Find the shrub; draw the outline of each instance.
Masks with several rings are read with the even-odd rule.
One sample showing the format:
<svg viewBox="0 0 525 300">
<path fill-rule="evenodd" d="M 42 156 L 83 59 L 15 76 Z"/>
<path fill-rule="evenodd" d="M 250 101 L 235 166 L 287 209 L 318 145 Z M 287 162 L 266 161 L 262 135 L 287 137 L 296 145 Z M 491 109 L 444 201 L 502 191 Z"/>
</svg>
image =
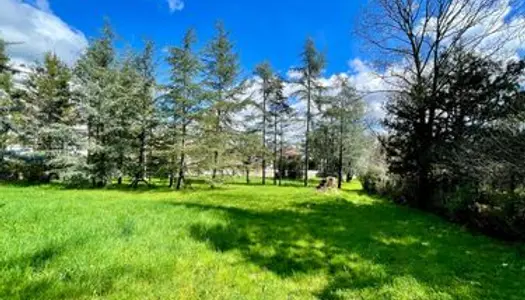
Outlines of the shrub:
<svg viewBox="0 0 525 300">
<path fill-rule="evenodd" d="M 63 179 L 63 184 L 68 188 L 81 188 L 88 187 L 92 186 L 92 183 L 89 177 L 83 172 L 77 171 L 79 172 L 70 172 L 63 174 L 62 181 Z"/>
<path fill-rule="evenodd" d="M 485 191 L 479 191 L 468 185 L 457 187 L 455 191 L 447 194 L 444 200 L 444 208 L 445 216 L 452 221 L 465 224 L 470 227 L 485 234 L 499 238 L 511 240 L 525 240 L 525 195 L 499 192 L 491 190 Z"/>
</svg>

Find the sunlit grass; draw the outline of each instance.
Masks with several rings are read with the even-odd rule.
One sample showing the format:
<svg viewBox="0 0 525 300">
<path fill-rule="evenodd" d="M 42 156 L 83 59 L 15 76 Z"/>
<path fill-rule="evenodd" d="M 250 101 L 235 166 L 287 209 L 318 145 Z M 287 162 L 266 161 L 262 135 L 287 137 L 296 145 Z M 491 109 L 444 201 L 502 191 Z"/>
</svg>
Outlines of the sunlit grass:
<svg viewBox="0 0 525 300">
<path fill-rule="evenodd" d="M 64 190 L 57 186 L 21 187 L 0 185 L 0 299 L 87 299 L 98 298 L 121 299 L 427 299 L 525 299 L 525 259 L 520 254 L 519 247 L 477 236 L 431 215 L 392 205 L 360 194 L 358 184 L 353 183 L 343 192 L 318 193 L 313 188 L 229 185 L 213 190 L 199 186 L 193 191 L 173 192 L 165 188 L 130 190 L 125 189 L 91 190 Z"/>
</svg>

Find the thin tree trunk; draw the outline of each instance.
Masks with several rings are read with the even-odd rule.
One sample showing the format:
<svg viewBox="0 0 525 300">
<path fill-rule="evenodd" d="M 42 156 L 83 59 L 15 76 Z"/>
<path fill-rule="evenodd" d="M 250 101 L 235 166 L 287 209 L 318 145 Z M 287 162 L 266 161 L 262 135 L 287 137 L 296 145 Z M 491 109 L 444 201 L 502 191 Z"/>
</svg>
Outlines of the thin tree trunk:
<svg viewBox="0 0 525 300">
<path fill-rule="evenodd" d="M 338 169 L 338 189 L 342 189 L 343 171 L 343 143 L 344 123 L 344 117 L 342 114 L 340 117 L 339 140 L 339 146 Z"/>
<path fill-rule="evenodd" d="M 138 165 L 139 168 L 131 185 L 133 187 L 137 187 L 140 181 L 146 182 L 145 175 L 146 168 L 145 164 L 146 144 L 146 130 L 144 129 L 143 128 L 139 136 L 140 144 L 139 150 Z"/>
<path fill-rule="evenodd" d="M 214 151 L 214 167 L 212 173 L 212 179 L 216 179 L 217 173 L 217 169 L 216 165 L 218 164 L 218 155 L 219 157 L 218 151 Z"/>
<path fill-rule="evenodd" d="M 281 126 L 280 137 L 280 144 L 279 171 L 279 186 L 283 185 L 282 184 L 282 179 L 284 174 L 283 157 L 284 156 L 283 151 L 284 137 L 283 124 L 281 119 L 280 128 Z"/>
<path fill-rule="evenodd" d="M 250 182 L 250 173 L 249 166 L 246 166 L 246 182 L 249 186 Z"/>
<path fill-rule="evenodd" d="M 273 157 L 274 155 L 273 164 L 273 181 L 274 185 L 277 185 L 277 141 L 277 134 L 278 136 L 277 129 L 277 116 L 275 113 L 274 120 L 274 150 Z"/>
<path fill-rule="evenodd" d="M 212 175 L 212 179 L 216 179 L 217 175 L 217 167 L 219 159 L 219 153 L 218 151 L 214 151 L 214 165 Z M 220 133 L 220 123 L 221 111 L 217 109 L 216 131 L 216 134 L 219 135 Z M 222 92 L 219 94 L 221 95 L 220 97 L 222 100 Z"/>
<path fill-rule="evenodd" d="M 309 145 L 310 133 L 311 111 L 311 83 L 310 78 L 308 78 L 307 87 L 307 126 L 306 130 L 305 149 L 305 163 L 304 186 L 306 187 L 308 186 L 308 182 L 309 160 Z M 309 73 L 308 76 L 310 76 Z"/>
<path fill-rule="evenodd" d="M 263 152 L 262 159 L 262 184 L 265 185 L 266 183 L 266 150 L 266 116 L 266 108 L 267 96 L 266 87 L 267 83 L 263 83 L 263 89 L 266 91 L 263 91 L 263 115 L 262 136 L 262 148 Z"/>
<path fill-rule="evenodd" d="M 184 182 L 185 172 L 184 168 L 185 160 L 185 143 L 186 129 L 185 118 L 183 121 L 182 131 L 181 144 L 181 154 L 179 168 L 179 177 L 178 177 L 176 189 L 180 190 L 183 180 Z"/>
<path fill-rule="evenodd" d="M 172 171 L 169 176 L 169 188 L 172 188 L 174 184 L 174 175 L 173 171 Z"/>
</svg>

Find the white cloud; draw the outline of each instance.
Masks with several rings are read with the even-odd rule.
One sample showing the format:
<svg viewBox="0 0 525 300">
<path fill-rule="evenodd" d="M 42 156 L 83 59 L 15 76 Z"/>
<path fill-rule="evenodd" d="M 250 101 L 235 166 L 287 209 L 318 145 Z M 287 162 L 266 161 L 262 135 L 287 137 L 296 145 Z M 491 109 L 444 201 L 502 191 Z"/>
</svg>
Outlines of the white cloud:
<svg viewBox="0 0 525 300">
<path fill-rule="evenodd" d="M 350 69 L 348 73 L 343 73 L 335 74 L 329 77 L 321 77 L 318 82 L 321 85 L 327 88 L 325 94 L 336 94 L 340 81 L 341 77 L 346 78 L 352 83 L 363 97 L 367 107 L 366 117 L 367 121 L 379 121 L 384 115 L 383 105 L 386 98 L 385 88 L 386 86 L 382 81 L 365 62 L 355 58 L 349 65 Z M 286 83 L 284 87 L 284 96 L 289 97 L 290 104 L 296 114 L 291 123 L 285 135 L 287 140 L 296 143 L 303 141 L 306 129 L 306 118 L 307 106 L 306 99 L 302 99 L 294 96 L 300 87 L 292 81 L 299 78 L 300 74 L 293 70 L 287 72 L 287 76 L 291 83 Z M 249 106 L 239 113 L 236 117 L 240 124 L 249 128 L 260 122 L 262 117 L 259 109 L 253 106 Z M 251 84 L 245 95 L 260 105 L 262 104 L 262 96 L 259 91 L 261 87 L 261 80 L 255 77 L 251 80 Z M 315 115 L 319 112 L 315 104 L 311 106 L 312 114 Z M 255 116 L 255 119 L 246 120 L 248 116 Z"/>
<path fill-rule="evenodd" d="M 15 63 L 21 63 L 28 64 L 42 59 L 44 53 L 48 51 L 53 51 L 63 60 L 69 64 L 74 63 L 83 50 L 87 47 L 88 41 L 83 33 L 72 28 L 58 17 L 49 11 L 49 1 L 41 0 L 34 1 L 32 5 L 19 0 L 0 0 L 0 37 L 9 42 L 18 43 L 8 47 L 8 53 Z"/>
<path fill-rule="evenodd" d="M 465 32 L 463 41 L 470 41 L 469 47 L 479 53 L 497 60 L 506 60 L 519 58 L 525 50 L 525 16 L 515 11 L 517 7 L 512 7 L 509 0 L 493 2 L 499 5 L 487 7 L 479 13 L 478 24 Z M 407 61 L 400 60 L 390 65 L 386 70 L 378 71 L 365 61 L 354 59 L 349 62 L 350 70 L 350 80 L 362 94 L 368 107 L 368 117 L 374 120 L 380 120 L 385 116 L 384 105 L 388 102 L 389 91 L 399 89 L 399 77 L 405 77 L 410 65 Z M 457 26 L 461 26 L 468 16 L 464 13 L 457 17 Z M 451 7 L 460 7 L 462 2 L 458 0 L 454 0 Z M 428 29 L 430 35 L 432 28 L 432 23 Z M 445 40 L 445 45 L 451 42 Z M 432 67 L 429 63 L 428 68 Z"/>
<path fill-rule="evenodd" d="M 169 6 L 170 12 L 174 13 L 173 12 L 182 10 L 184 8 L 184 4 L 183 0 L 167 0 Z"/>
<path fill-rule="evenodd" d="M 36 6 L 41 10 L 47 12 L 51 12 L 50 5 L 49 1 L 47 0 L 36 0 Z"/>
<path fill-rule="evenodd" d="M 381 75 L 377 74 L 373 69 L 363 61 L 359 59 L 354 59 L 349 62 L 350 74 L 349 80 L 354 85 L 358 92 L 363 98 L 367 107 L 367 117 L 377 121 L 384 117 L 385 113 L 383 108 L 387 100 L 388 95 L 387 91 L 391 88 Z"/>
<path fill-rule="evenodd" d="M 514 59 L 518 58 L 518 52 L 525 49 L 525 16 L 519 11 L 520 7 L 512 6 L 511 0 L 503 0 L 495 1 L 488 5 L 481 2 L 473 1 L 466 7 L 462 1 L 458 0 L 453 0 L 451 6 L 451 11 L 450 16 L 455 16 L 452 28 L 459 28 L 470 27 L 464 33 L 460 31 L 454 31 L 449 34 L 449 38 L 444 40 L 444 45 L 451 43 L 450 39 L 454 39 L 461 34 L 462 43 L 467 47 L 474 50 L 483 55 L 491 57 L 495 59 L 502 60 Z M 433 35 L 437 21 L 434 18 L 427 29 L 429 37 Z M 473 22 L 475 26 L 466 25 Z M 476 11 L 475 16 L 470 12 Z"/>
</svg>

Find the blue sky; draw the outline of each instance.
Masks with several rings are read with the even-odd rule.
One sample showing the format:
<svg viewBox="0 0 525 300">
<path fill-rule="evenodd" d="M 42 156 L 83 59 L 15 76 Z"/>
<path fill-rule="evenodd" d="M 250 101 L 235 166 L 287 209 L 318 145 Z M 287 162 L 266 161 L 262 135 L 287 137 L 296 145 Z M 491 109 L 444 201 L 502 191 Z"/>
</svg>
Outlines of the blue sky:
<svg viewBox="0 0 525 300">
<path fill-rule="evenodd" d="M 361 56 L 359 44 L 352 36 L 353 27 L 360 8 L 358 1 L 340 0 L 332 0 L 326 3 L 296 0 L 241 1 L 231 0 L 185 0 L 183 10 L 170 11 L 167 0 L 143 0 L 113 1 L 94 0 L 90 1 L 51 0 L 49 4 L 52 11 L 69 25 L 81 31 L 88 37 L 96 36 L 104 17 L 108 17 L 121 38 L 135 45 L 139 45 L 142 38 L 147 37 L 153 39 L 160 49 L 167 45 L 178 44 L 185 30 L 193 26 L 197 31 L 200 43 L 205 42 L 212 37 L 215 20 L 222 20 L 230 32 L 240 56 L 244 72 L 249 72 L 255 64 L 266 59 L 271 61 L 276 69 L 284 72 L 291 66 L 297 64 L 300 51 L 306 37 L 312 35 L 320 49 L 326 52 L 328 61 L 327 74 L 347 71 L 349 59 Z"/>
<path fill-rule="evenodd" d="M 141 47 L 142 38 L 150 38 L 157 43 L 159 61 L 158 78 L 162 83 L 166 77 L 166 67 L 162 59 L 166 55 L 162 51 L 166 46 L 179 44 L 184 32 L 191 27 L 196 29 L 200 41 L 199 48 L 214 35 L 214 25 L 217 20 L 222 20 L 229 31 L 239 53 L 245 78 L 250 76 L 255 65 L 268 59 L 277 71 L 284 75 L 291 67 L 300 64 L 299 56 L 306 37 L 312 36 L 320 49 L 326 53 L 327 67 L 322 80 L 327 87 L 334 84 L 336 75 L 348 76 L 359 92 L 364 92 L 369 115 L 379 118 L 384 115 L 383 105 L 387 100 L 387 93 L 376 92 L 390 88 L 381 78 L 382 70 L 374 70 L 371 66 L 371 57 L 364 49 L 361 42 L 353 34 L 363 7 L 368 0 L 355 1 L 349 0 L 332 0 L 324 2 L 303 0 L 268 0 L 264 1 L 234 0 L 90 0 L 0 0 L 0 37 L 8 41 L 21 43 L 8 47 L 8 53 L 15 65 L 28 64 L 41 60 L 45 52 L 51 51 L 72 66 L 88 45 L 90 39 L 97 36 L 105 18 L 109 18 L 121 39 L 120 48 L 126 42 L 137 48 Z M 486 13 L 496 16 L 472 28 L 472 34 L 487 32 L 499 24 L 513 23 L 515 28 L 525 28 L 525 14 L 521 14 L 506 0 L 500 0 L 498 6 Z M 502 49 L 505 53 L 525 55 L 525 38 L 510 39 Z M 390 70 L 403 69 L 403 61 L 391 61 Z M 499 37 L 505 37 L 506 31 L 498 31 Z"/>
</svg>

